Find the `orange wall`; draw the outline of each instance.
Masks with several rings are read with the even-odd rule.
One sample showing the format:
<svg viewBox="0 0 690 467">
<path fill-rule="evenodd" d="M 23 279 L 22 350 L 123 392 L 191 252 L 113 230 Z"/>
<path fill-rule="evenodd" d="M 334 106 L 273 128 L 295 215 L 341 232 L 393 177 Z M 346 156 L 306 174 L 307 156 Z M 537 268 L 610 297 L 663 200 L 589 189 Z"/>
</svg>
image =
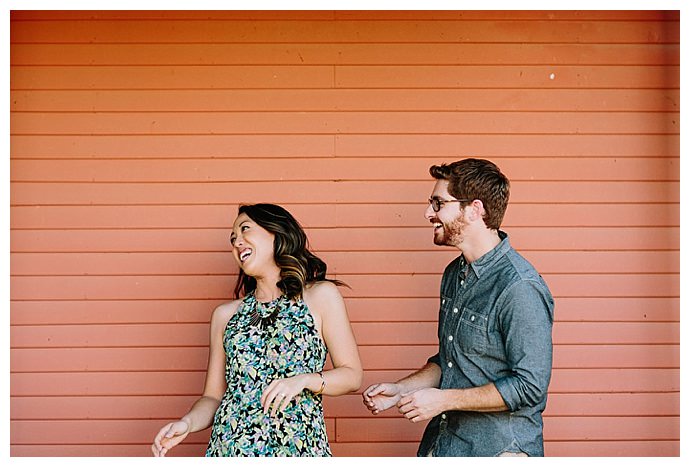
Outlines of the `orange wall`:
<svg viewBox="0 0 690 467">
<path fill-rule="evenodd" d="M 679 13 L 669 12 L 18 12 L 11 13 L 11 455 L 148 455 L 150 440 L 161 424 L 183 414 L 202 389 L 207 353 L 208 319 L 215 305 L 229 299 L 236 273 L 226 239 L 239 202 L 282 203 L 300 219 L 333 273 L 353 286 L 344 292 L 366 370 L 364 385 L 400 377 L 419 367 L 434 350 L 440 273 L 456 252 L 433 247 L 431 229 L 422 216 L 432 184 L 427 167 L 471 155 L 493 159 L 513 181 L 513 191 L 504 226 L 515 246 L 542 272 L 557 299 L 554 368 L 545 423 L 546 455 L 679 455 Z M 413 455 L 423 429 L 393 414 L 370 417 L 355 394 L 325 401 L 328 427 L 335 455 Z M 192 435 L 176 455 L 200 455 L 209 432 Z"/>
</svg>

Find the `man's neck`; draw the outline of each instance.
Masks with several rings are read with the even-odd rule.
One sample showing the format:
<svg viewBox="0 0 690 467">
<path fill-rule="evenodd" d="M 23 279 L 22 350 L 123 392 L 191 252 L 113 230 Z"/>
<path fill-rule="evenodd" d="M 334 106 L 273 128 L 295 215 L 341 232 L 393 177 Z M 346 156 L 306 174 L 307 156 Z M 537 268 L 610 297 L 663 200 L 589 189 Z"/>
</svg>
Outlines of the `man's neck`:
<svg viewBox="0 0 690 467">
<path fill-rule="evenodd" d="M 461 249 L 466 261 L 472 263 L 477 260 L 496 247 L 501 241 L 497 230 L 487 230 L 478 233 L 472 240 L 471 245 L 463 244 Z"/>
</svg>

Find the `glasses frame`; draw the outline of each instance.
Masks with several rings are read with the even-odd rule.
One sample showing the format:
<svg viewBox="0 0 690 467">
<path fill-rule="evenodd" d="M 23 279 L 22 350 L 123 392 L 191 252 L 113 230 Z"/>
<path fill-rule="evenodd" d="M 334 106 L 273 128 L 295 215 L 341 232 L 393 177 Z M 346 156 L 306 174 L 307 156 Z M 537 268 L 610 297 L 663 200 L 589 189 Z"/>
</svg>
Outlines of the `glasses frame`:
<svg viewBox="0 0 690 467">
<path fill-rule="evenodd" d="M 452 202 L 473 202 L 469 199 L 459 199 L 445 200 L 438 198 L 432 197 L 428 199 L 429 206 L 430 204 L 433 210 L 433 211 L 437 213 L 443 208 L 444 204 Z"/>
</svg>

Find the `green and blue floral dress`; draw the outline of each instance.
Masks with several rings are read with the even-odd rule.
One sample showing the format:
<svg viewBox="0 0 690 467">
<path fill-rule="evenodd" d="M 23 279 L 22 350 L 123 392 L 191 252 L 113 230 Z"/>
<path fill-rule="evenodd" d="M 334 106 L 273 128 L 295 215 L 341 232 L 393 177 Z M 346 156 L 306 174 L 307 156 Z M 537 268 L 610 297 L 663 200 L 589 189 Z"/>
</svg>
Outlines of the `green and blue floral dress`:
<svg viewBox="0 0 690 467">
<path fill-rule="evenodd" d="M 215 416 L 206 456 L 331 456 L 325 425 L 321 396 L 305 389 L 292 400 L 283 412 L 277 412 L 275 416 L 264 414 L 260 399 L 264 390 L 272 381 L 305 373 L 313 373 L 323 370 L 328 350 L 316 329 L 312 316 L 303 300 L 291 302 L 284 296 L 267 304 L 258 303 L 253 293 L 244 298 L 237 311 L 228 321 L 224 334 L 224 346 L 226 354 L 226 373 L 227 389 Z"/>
</svg>

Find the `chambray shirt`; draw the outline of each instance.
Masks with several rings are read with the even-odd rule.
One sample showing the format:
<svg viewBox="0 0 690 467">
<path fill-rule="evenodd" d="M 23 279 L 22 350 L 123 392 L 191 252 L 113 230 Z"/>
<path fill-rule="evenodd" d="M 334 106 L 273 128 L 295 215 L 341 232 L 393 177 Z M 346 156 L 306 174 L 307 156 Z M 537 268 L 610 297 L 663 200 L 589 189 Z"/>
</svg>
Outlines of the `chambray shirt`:
<svg viewBox="0 0 690 467">
<path fill-rule="evenodd" d="M 506 234 L 499 230 L 501 242 L 493 249 L 467 267 L 464 257 L 460 256 L 448 265 L 442 278 L 438 335 L 439 339 L 439 352 L 428 360 L 441 367 L 440 389 L 472 388 L 494 383 L 508 408 L 501 412 L 450 411 L 438 415 L 430 421 L 424 433 L 418 452 L 419 456 L 493 456 L 506 452 L 523 452 L 531 456 L 543 456 L 543 426 L 542 413 L 545 409 L 552 364 L 552 330 L 554 301 L 546 283 L 530 263 L 513 249 Z"/>
</svg>

